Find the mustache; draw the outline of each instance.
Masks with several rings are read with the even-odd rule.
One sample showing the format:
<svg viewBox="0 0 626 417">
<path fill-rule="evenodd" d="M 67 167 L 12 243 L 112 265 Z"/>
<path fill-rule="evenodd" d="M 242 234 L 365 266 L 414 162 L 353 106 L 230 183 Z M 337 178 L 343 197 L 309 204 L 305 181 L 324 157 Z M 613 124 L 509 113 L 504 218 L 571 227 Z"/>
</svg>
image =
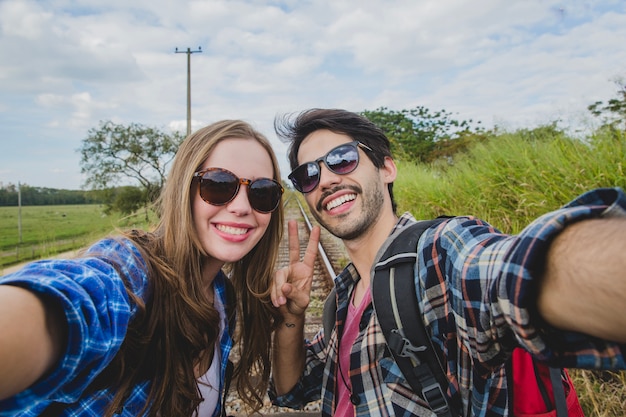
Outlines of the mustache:
<svg viewBox="0 0 626 417">
<path fill-rule="evenodd" d="M 345 185 L 341 186 L 338 186 L 326 191 L 322 193 L 316 205 L 316 210 L 321 212 L 324 208 L 322 203 L 326 198 L 335 193 L 339 191 L 345 190 L 349 190 L 355 193 L 360 194 L 362 193 L 362 188 L 358 186 L 354 185 Z"/>
</svg>

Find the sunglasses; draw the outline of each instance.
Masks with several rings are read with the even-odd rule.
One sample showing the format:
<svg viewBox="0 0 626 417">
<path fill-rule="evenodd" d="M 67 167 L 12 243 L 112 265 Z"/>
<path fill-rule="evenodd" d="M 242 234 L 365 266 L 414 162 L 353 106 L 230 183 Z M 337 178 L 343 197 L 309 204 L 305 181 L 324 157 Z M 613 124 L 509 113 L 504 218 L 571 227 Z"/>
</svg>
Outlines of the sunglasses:
<svg viewBox="0 0 626 417">
<path fill-rule="evenodd" d="M 322 161 L 331 172 L 342 175 L 350 173 L 355 170 L 359 162 L 359 157 L 358 146 L 370 151 L 372 151 L 372 149 L 358 141 L 354 141 L 337 146 L 327 153 L 327 154 L 313 161 L 307 162 L 294 169 L 288 176 L 296 190 L 302 193 L 308 193 L 312 191 L 319 185 L 321 172 L 321 163 Z"/>
<path fill-rule="evenodd" d="M 235 198 L 239 191 L 241 184 L 248 185 L 248 190 L 247 195 L 251 207 L 255 210 L 261 213 L 269 213 L 274 211 L 278 207 L 284 190 L 281 184 L 274 180 L 269 178 L 259 178 L 252 180 L 237 177 L 234 173 L 222 168 L 209 168 L 194 173 L 193 178 L 199 178 L 199 195 L 206 202 L 212 205 L 221 206 L 227 204 Z"/>
</svg>

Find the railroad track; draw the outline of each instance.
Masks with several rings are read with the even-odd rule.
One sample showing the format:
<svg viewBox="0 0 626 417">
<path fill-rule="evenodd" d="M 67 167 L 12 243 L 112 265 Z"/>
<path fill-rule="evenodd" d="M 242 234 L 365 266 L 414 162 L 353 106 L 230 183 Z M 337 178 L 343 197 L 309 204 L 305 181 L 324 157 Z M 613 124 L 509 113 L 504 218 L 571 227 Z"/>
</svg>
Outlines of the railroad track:
<svg viewBox="0 0 626 417">
<path fill-rule="evenodd" d="M 334 278 L 337 272 L 342 270 L 346 263 L 347 257 L 341 241 L 322 228 L 317 258 L 315 263 L 310 302 L 305 319 L 305 337 L 312 338 L 322 326 L 322 314 L 324 301 L 332 288 Z M 287 220 L 294 219 L 298 221 L 298 234 L 300 242 L 300 254 L 303 255 L 308 243 L 311 227 L 317 223 L 308 213 L 308 208 L 302 205 L 295 194 L 287 194 L 285 201 L 285 227 L 276 267 L 280 268 L 287 266 L 289 262 Z M 268 398 L 266 398 L 265 405 L 260 413 L 265 416 L 300 417 L 319 416 L 319 402 L 312 403 L 301 411 L 277 407 L 271 405 Z M 239 417 L 247 415 L 241 411 L 241 404 L 232 389 L 227 404 L 227 414 Z"/>
</svg>

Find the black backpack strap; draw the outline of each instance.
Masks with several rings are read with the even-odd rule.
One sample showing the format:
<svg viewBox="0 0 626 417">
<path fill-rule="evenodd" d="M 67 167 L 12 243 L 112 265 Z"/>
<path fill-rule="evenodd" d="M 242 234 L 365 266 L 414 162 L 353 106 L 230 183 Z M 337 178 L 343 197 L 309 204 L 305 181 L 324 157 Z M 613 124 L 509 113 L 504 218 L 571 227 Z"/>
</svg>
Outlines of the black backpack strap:
<svg viewBox="0 0 626 417">
<path fill-rule="evenodd" d="M 556 416 L 559 417 L 567 417 L 568 413 L 565 390 L 562 377 L 562 369 L 560 368 L 549 367 L 550 380 L 552 385 L 554 395 Z"/>
<path fill-rule="evenodd" d="M 460 403 L 456 397 L 452 403 L 446 395 L 449 382 L 437 350 L 426 331 L 415 294 L 414 268 L 417 258 L 417 242 L 424 231 L 445 219 L 436 219 L 428 221 L 423 221 L 406 227 L 389 239 L 381 250 L 382 254 L 379 261 L 375 266 L 371 284 L 372 298 L 376 314 L 389 348 L 404 376 L 415 392 L 423 398 L 438 416 L 459 416 Z"/>
<path fill-rule="evenodd" d="M 554 411 L 556 417 L 567 417 L 569 413 L 568 409 L 564 379 L 566 379 L 563 368 L 559 368 L 548 366 L 541 364 L 534 358 L 532 358 L 533 373 L 538 389 L 547 411 Z M 521 365 L 513 360 L 513 356 L 510 356 L 505 364 L 506 370 L 508 387 L 510 412 L 512 413 L 515 402 L 516 388 L 513 376 L 515 372 L 514 368 Z M 552 387 L 553 401 L 541 376 L 540 366 L 547 368 L 549 374 L 550 384 Z M 523 349 L 519 347 L 516 349 Z"/>
</svg>

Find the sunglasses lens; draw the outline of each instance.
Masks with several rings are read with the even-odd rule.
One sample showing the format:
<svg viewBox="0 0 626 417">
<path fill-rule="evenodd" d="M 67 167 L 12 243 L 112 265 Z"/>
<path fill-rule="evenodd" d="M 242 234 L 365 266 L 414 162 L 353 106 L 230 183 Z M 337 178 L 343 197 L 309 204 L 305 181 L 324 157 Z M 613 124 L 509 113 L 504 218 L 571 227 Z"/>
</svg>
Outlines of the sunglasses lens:
<svg viewBox="0 0 626 417">
<path fill-rule="evenodd" d="M 239 179 L 231 173 L 227 171 L 218 169 L 211 169 L 202 176 L 200 183 L 200 194 L 201 198 L 211 204 L 218 205 L 222 205 L 228 203 L 236 195 L 239 184 Z"/>
<path fill-rule="evenodd" d="M 319 165 L 316 163 L 310 162 L 299 166 L 288 176 L 297 190 L 303 193 L 307 193 L 313 190 L 319 184 L 320 174 Z"/>
<path fill-rule="evenodd" d="M 327 167 L 333 172 L 340 175 L 347 174 L 355 170 L 359 163 L 358 142 L 353 142 L 343 145 L 341 145 L 331 150 L 323 159 Z M 318 186 L 320 179 L 320 168 L 319 164 L 323 160 L 321 158 L 316 161 L 303 164 L 297 167 L 288 177 L 299 192 L 306 193 L 310 192 Z"/>
<path fill-rule="evenodd" d="M 263 213 L 273 212 L 278 206 L 280 202 L 282 194 L 282 188 L 278 183 L 266 178 L 261 178 L 250 183 L 248 191 L 248 198 L 251 206 L 256 210 Z"/>
<path fill-rule="evenodd" d="M 352 144 L 343 145 L 336 148 L 329 152 L 325 160 L 329 169 L 338 174 L 346 174 L 352 172 L 357 167 L 359 160 L 358 148 Z"/>
</svg>

